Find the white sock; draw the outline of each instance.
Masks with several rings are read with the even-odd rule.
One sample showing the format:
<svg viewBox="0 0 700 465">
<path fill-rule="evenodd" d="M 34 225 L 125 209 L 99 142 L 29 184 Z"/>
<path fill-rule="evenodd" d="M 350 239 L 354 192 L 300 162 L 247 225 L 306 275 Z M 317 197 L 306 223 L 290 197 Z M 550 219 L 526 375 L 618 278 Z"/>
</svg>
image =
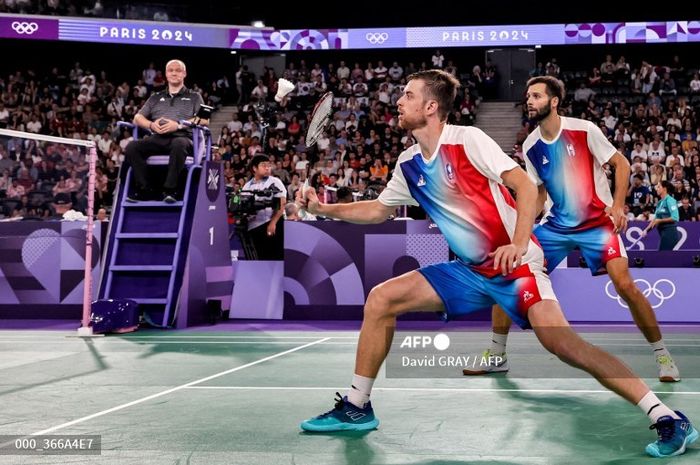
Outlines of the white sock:
<svg viewBox="0 0 700 465">
<path fill-rule="evenodd" d="M 373 378 L 369 378 L 354 374 L 352 381 L 351 387 L 348 392 L 347 396 L 350 403 L 360 408 L 364 408 L 369 399 L 375 379 Z"/>
<path fill-rule="evenodd" d="M 650 390 L 639 402 L 637 405 L 649 418 L 654 425 L 660 417 L 666 416 L 670 416 L 677 420 L 681 418 L 673 411 L 659 400 L 657 396 Z"/>
<path fill-rule="evenodd" d="M 663 340 L 664 339 L 660 339 L 660 340 L 656 342 L 650 343 L 650 347 L 651 346 L 655 356 L 658 355 L 670 355 L 670 353 L 667 349 Z"/>
<path fill-rule="evenodd" d="M 499 334 L 494 332 L 492 335 L 492 342 L 490 350 L 490 355 L 501 355 L 505 354 L 506 350 L 506 345 L 508 337 L 508 334 Z"/>
</svg>

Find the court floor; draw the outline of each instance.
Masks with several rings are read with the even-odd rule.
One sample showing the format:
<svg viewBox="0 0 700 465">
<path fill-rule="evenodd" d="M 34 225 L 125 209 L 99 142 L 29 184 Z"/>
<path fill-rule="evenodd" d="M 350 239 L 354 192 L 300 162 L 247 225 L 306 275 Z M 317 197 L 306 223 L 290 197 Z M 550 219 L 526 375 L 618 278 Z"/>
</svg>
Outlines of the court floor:
<svg viewBox="0 0 700 465">
<path fill-rule="evenodd" d="M 650 459 L 644 453 L 644 446 L 656 437 L 641 411 L 574 371 L 562 371 L 561 363 L 539 347 L 532 332 L 512 333 L 508 348 L 511 372 L 506 376 L 428 379 L 387 378 L 382 369 L 371 398 L 381 423 L 378 430 L 366 433 L 303 434 L 298 427 L 299 421 L 332 408 L 335 391 L 345 392 L 353 370 L 357 331 L 149 331 L 85 340 L 74 338 L 74 331 L 0 331 L 0 435 L 50 434 L 55 435 L 101 434 L 102 453 L 96 456 L 0 455 L 1 464 L 280 464 L 309 465 L 342 464 L 589 464 L 700 463 L 700 446 L 695 445 L 686 455 L 668 460 Z M 583 337 L 615 353 L 643 375 L 662 400 L 700 423 L 700 333 L 689 330 L 664 335 L 686 378 L 673 385 L 656 382 L 651 351 L 637 332 L 584 332 Z M 474 352 L 482 350 L 488 340 L 488 332 L 469 332 L 461 335 L 473 342 Z"/>
</svg>

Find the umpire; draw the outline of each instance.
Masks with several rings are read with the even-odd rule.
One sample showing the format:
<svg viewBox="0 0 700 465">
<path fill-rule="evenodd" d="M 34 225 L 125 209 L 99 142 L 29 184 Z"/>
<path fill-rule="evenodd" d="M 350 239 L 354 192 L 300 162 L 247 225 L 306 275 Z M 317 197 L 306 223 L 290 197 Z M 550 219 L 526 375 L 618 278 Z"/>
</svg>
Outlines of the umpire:
<svg viewBox="0 0 700 465">
<path fill-rule="evenodd" d="M 149 190 L 153 190 L 149 184 L 146 176 L 147 172 L 146 158 L 153 155 L 169 154 L 167 177 L 163 186 L 163 201 L 170 203 L 176 202 L 179 194 L 177 191 L 179 178 L 184 168 L 186 156 L 192 152 L 192 130 L 178 122 L 186 119 L 193 120 L 203 102 L 201 95 L 185 87 L 184 80 L 187 75 L 185 64 L 179 60 L 170 60 L 166 66 L 167 90 L 153 93 L 133 119 L 135 125 L 150 130 L 153 134 L 146 138 L 130 142 L 125 149 L 125 155 L 132 168 L 134 183 L 126 198 L 127 201 L 134 202 L 145 199 Z M 208 125 L 208 120 L 199 120 L 197 124 Z"/>
</svg>

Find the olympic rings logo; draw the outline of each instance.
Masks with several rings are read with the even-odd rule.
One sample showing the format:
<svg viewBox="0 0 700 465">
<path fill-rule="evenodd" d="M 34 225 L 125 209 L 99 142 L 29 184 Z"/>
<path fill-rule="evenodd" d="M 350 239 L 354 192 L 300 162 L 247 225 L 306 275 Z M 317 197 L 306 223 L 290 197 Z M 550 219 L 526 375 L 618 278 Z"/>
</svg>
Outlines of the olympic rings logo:
<svg viewBox="0 0 700 465">
<path fill-rule="evenodd" d="M 389 37 L 388 33 L 384 32 L 379 33 L 375 32 L 368 32 L 365 36 L 366 40 L 372 44 L 375 45 L 379 44 L 383 44 Z"/>
<path fill-rule="evenodd" d="M 644 279 L 635 279 L 634 283 L 639 285 L 640 290 L 645 298 L 654 297 L 658 302 L 654 303 L 650 302 L 653 309 L 655 309 L 659 307 L 667 300 L 672 298 L 676 292 L 676 288 L 673 282 L 667 279 L 658 279 L 653 285 L 648 281 Z M 610 298 L 617 301 L 620 306 L 624 308 L 628 308 L 626 303 L 618 294 L 614 295 L 611 293 L 610 286 L 613 282 L 609 280 L 605 287 L 606 295 Z M 646 287 L 642 289 L 641 285 Z"/>
<path fill-rule="evenodd" d="M 34 22 L 24 22 L 14 21 L 11 25 L 12 29 L 18 34 L 25 34 L 30 35 L 36 32 L 39 28 L 38 24 Z"/>
</svg>

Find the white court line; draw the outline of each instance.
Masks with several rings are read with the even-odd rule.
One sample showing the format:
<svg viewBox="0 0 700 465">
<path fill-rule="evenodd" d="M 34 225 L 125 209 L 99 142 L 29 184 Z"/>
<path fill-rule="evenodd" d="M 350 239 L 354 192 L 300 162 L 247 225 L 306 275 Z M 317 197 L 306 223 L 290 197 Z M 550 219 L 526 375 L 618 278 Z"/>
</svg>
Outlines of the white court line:
<svg viewBox="0 0 700 465">
<path fill-rule="evenodd" d="M 131 340 L 154 339 L 171 339 L 175 340 L 184 339 L 293 339 L 318 339 L 322 335 L 310 336 L 279 336 L 272 334 L 261 336 L 233 335 L 214 335 L 210 336 L 200 335 L 184 335 L 151 336 L 147 335 L 131 336 L 116 338 L 109 336 L 103 339 L 98 339 L 102 341 L 107 340 L 111 341 L 118 340 L 124 341 Z M 31 335 L 13 334 L 9 331 L 4 332 L 0 330 L 0 342 L 11 341 L 22 341 L 23 339 L 40 340 L 61 341 L 70 338 L 75 338 L 74 334 L 56 335 L 35 334 Z M 643 336 L 634 334 L 629 337 L 609 337 L 608 333 L 578 333 L 585 339 L 596 339 L 600 338 L 609 341 L 634 341 L 644 342 Z M 675 338 L 671 334 L 664 337 L 666 342 L 700 342 L 700 334 L 695 337 L 685 337 Z M 460 335 L 460 337 L 467 334 L 481 335 L 483 333 L 450 331 L 415 331 L 418 332 L 443 332 L 449 335 Z M 358 335 L 346 336 L 338 336 L 332 335 L 332 339 L 349 339 L 358 340 Z M 534 334 L 529 333 L 528 337 L 535 338 Z M 405 334 L 411 331 L 398 331 Z M 520 338 L 521 336 L 514 335 L 510 337 Z M 515 340 L 510 342 L 524 342 Z M 2 337 L 7 335 L 12 335 L 9 337 Z"/>
<path fill-rule="evenodd" d="M 272 334 L 259 336 L 237 335 L 197 335 L 184 334 L 180 335 L 154 336 L 149 335 L 129 336 L 121 337 L 107 336 L 104 340 L 167 339 L 318 339 L 322 335 L 310 336 L 279 336 Z M 0 331 L 0 337 L 2 341 L 12 341 L 26 339 L 52 340 L 57 341 L 74 338 L 74 334 L 33 334 L 29 335 L 19 334 L 14 334 L 10 331 Z M 628 337 L 610 337 L 610 333 L 578 333 L 585 338 L 600 338 L 613 341 L 644 341 L 642 334 L 633 334 Z M 687 337 L 674 338 L 672 334 L 665 336 L 664 340 L 692 342 L 700 341 L 700 332 L 695 338 L 687 334 L 682 335 Z M 477 335 L 486 334 L 486 332 L 432 331 L 421 331 L 415 333 L 423 333 L 442 332 L 448 335 L 465 335 L 472 334 Z M 519 333 L 513 333 L 510 338 L 518 338 L 522 337 L 535 338 L 534 333 L 523 334 Z M 332 335 L 332 339 L 358 339 L 358 334 L 348 336 Z M 400 330 L 396 333 L 409 333 L 413 331 Z"/>
<path fill-rule="evenodd" d="M 624 346 L 638 346 L 649 347 L 649 343 L 641 339 L 637 340 L 627 339 L 619 339 L 589 340 L 584 337 L 584 340 L 597 345 Z M 682 340 L 664 339 L 671 349 L 674 347 L 700 347 L 700 337 L 696 339 Z M 528 339 L 514 340 L 508 340 L 508 346 L 515 345 L 527 345 L 542 346 L 537 337 Z M 357 339 L 350 341 L 327 342 L 326 345 L 348 345 L 357 343 Z M 477 344 L 482 341 L 455 339 L 456 343 L 465 344 Z M 393 344 L 397 345 L 397 338 L 394 338 Z"/>
<path fill-rule="evenodd" d="M 210 338 L 266 338 L 289 339 L 318 339 L 322 335 L 310 336 L 279 336 L 274 334 L 262 335 L 242 335 L 238 334 L 226 335 L 207 335 L 182 333 L 178 335 L 140 335 L 136 336 L 126 335 L 122 337 L 116 336 L 106 336 L 109 338 L 130 339 L 153 338 L 175 339 L 180 338 L 201 338 L 205 339 Z M 19 339 L 34 338 L 40 337 L 44 338 L 44 334 L 18 334 L 14 335 L 12 331 L 0 331 L 0 338 L 4 335 L 11 335 Z M 74 333 L 67 334 L 46 334 L 46 336 L 52 336 L 56 339 L 63 339 L 69 337 L 74 337 Z M 328 336 L 335 338 L 357 338 L 356 334 L 355 336 Z"/>
<path fill-rule="evenodd" d="M 171 341 L 149 340 L 129 341 L 122 339 L 93 339 L 91 342 L 96 345 L 111 344 L 127 344 L 131 345 L 140 344 L 297 344 L 302 341 L 216 341 Z M 77 339 L 62 341 L 58 340 L 52 341 L 20 341 L 0 340 L 0 344 L 30 344 L 34 345 L 41 344 L 82 344 L 83 341 Z M 356 342 L 346 342 L 342 344 L 356 344 Z M 332 339 L 330 337 L 325 339 Z"/>
<path fill-rule="evenodd" d="M 407 391 L 430 392 L 515 392 L 538 393 L 553 393 L 608 394 L 616 394 L 608 390 L 559 389 L 541 389 L 513 388 L 509 389 L 493 388 L 426 388 L 416 387 L 394 388 L 388 387 L 384 388 L 380 387 L 373 387 L 372 391 Z M 184 389 L 213 390 L 318 390 L 339 391 L 346 390 L 347 386 L 341 388 L 337 387 L 305 387 L 279 386 L 275 387 L 265 386 L 192 386 Z M 657 394 L 700 395 L 700 391 L 652 391 Z"/>
<path fill-rule="evenodd" d="M 95 339 L 92 343 L 96 345 L 113 344 L 143 345 L 150 344 L 207 344 L 230 345 L 263 344 L 292 344 L 302 341 L 285 340 L 287 341 L 271 340 L 239 341 L 229 341 L 225 340 L 217 341 L 194 341 L 188 340 L 164 341 L 159 338 L 134 340 L 121 339 Z M 63 340 L 38 340 L 34 341 L 20 340 L 0 340 L 0 344 L 29 344 L 33 345 L 46 344 L 82 344 L 83 341 L 74 338 Z M 606 347 L 649 347 L 649 344 L 645 342 L 611 342 L 601 340 L 597 341 L 588 341 L 596 345 Z M 520 341 L 509 341 L 508 346 L 523 346 L 540 347 L 541 345 L 536 338 L 530 341 L 526 340 Z M 671 340 L 669 346 L 672 350 L 673 348 L 694 347 L 700 347 L 700 340 L 692 340 L 698 344 L 678 343 Z M 343 342 L 329 342 L 325 345 L 336 345 L 353 346 L 357 344 L 357 340 Z M 463 341 L 463 343 L 476 343 L 476 341 Z"/>
<path fill-rule="evenodd" d="M 80 423 L 117 411 L 184 389 L 189 388 L 197 384 L 215 379 L 220 377 L 282 356 L 311 346 L 328 340 L 331 338 L 324 338 L 263 358 L 244 365 L 240 366 L 197 380 L 169 389 L 108 409 L 55 426 L 31 434 L 32 436 L 48 434 L 61 429 Z"/>
<path fill-rule="evenodd" d="M 183 335 L 177 336 L 147 336 L 149 335 L 119 337 L 107 336 L 104 340 L 130 340 L 153 339 L 309 339 L 313 340 L 318 339 L 322 335 L 310 336 L 277 336 L 272 334 L 265 336 L 225 335 L 210 336 L 190 335 Z M 0 333 L 1 341 L 12 341 L 16 340 L 20 341 L 24 339 L 61 341 L 70 338 L 75 338 L 74 333 L 63 335 L 51 335 L 46 338 L 43 334 L 27 335 L 13 335 L 6 339 L 1 331 Z M 357 335 L 352 336 L 328 336 L 336 339 L 358 339 Z"/>
</svg>

